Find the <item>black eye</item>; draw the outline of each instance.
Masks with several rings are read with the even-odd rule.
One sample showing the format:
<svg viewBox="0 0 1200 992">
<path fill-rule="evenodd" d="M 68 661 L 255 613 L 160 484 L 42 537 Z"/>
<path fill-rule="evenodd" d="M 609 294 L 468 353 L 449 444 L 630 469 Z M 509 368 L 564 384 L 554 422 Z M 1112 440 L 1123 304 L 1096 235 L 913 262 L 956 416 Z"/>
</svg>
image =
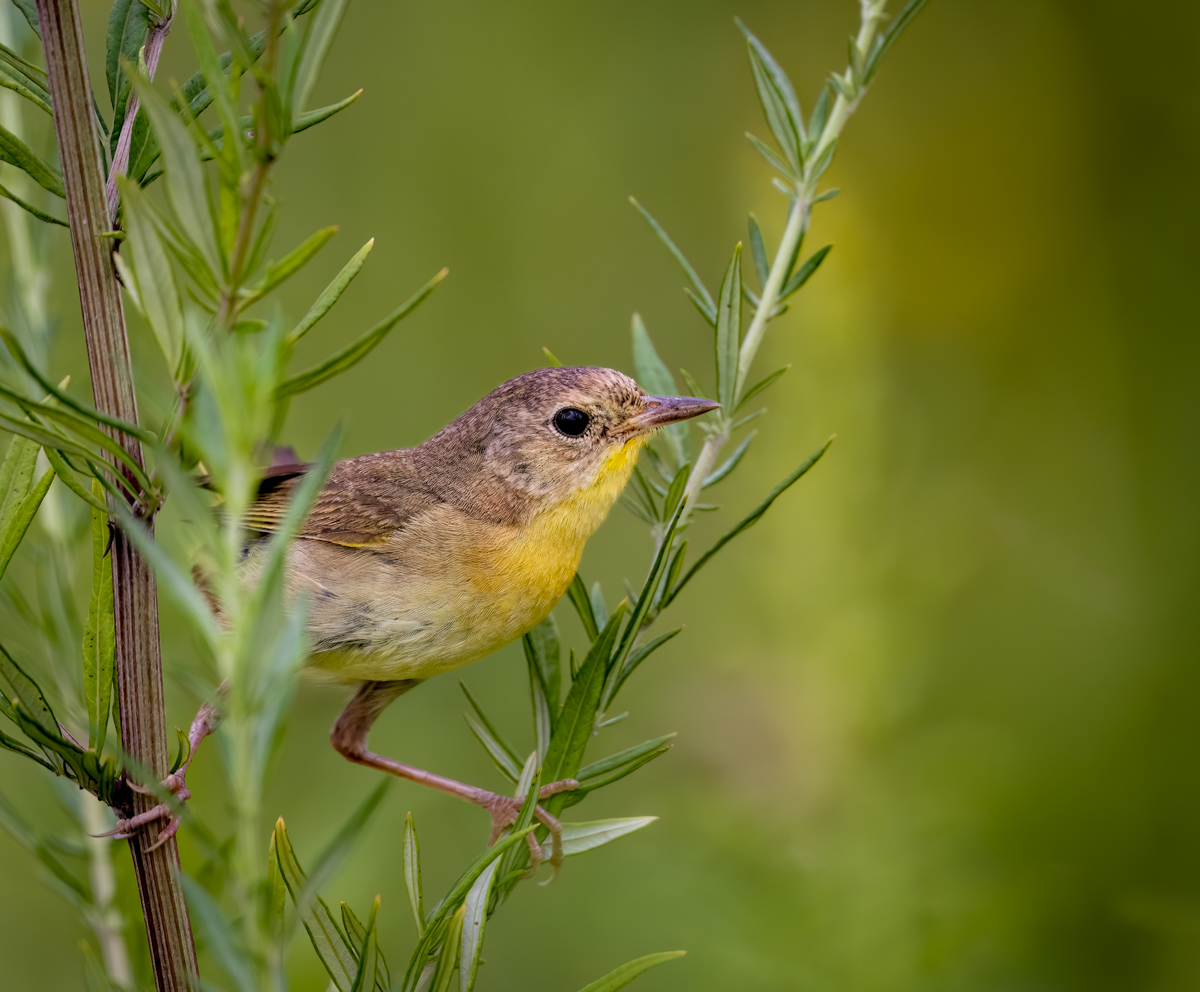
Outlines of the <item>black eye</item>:
<svg viewBox="0 0 1200 992">
<path fill-rule="evenodd" d="M 566 408 L 559 411 L 554 415 L 553 422 L 557 429 L 565 435 L 572 437 L 578 437 L 587 429 L 590 418 L 585 412 L 575 408 Z"/>
</svg>

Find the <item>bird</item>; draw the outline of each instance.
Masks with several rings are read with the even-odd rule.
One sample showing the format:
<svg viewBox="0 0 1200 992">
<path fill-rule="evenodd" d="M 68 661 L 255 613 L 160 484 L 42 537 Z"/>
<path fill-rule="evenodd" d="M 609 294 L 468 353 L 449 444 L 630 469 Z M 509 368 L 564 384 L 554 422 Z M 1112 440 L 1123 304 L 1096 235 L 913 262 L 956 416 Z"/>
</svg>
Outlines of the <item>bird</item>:
<svg viewBox="0 0 1200 992">
<path fill-rule="evenodd" d="M 358 688 L 330 731 L 332 744 L 346 759 L 447 793 L 485 808 L 492 820 L 490 844 L 516 817 L 522 801 L 450 779 L 369 750 L 369 729 L 389 703 L 427 679 L 477 661 L 526 633 L 546 618 L 570 586 L 587 540 L 607 516 L 632 474 L 641 448 L 658 429 L 715 410 L 720 404 L 697 396 L 649 396 L 633 378 L 608 367 L 554 367 L 529 371 L 500 385 L 420 445 L 336 461 L 287 554 L 285 586 L 289 597 L 307 597 L 308 665 Z M 257 497 L 244 519 L 248 536 L 241 565 L 243 580 L 252 587 L 266 563 L 269 535 L 282 527 L 291 500 L 311 464 L 279 464 L 263 473 Z M 192 724 L 188 761 L 162 784 L 180 799 L 188 798 L 184 776 L 200 740 L 215 728 L 220 711 L 207 703 Z M 112 833 L 122 837 L 157 818 L 170 817 L 155 843 L 163 843 L 179 826 L 167 803 L 119 823 Z M 536 814 L 552 835 L 555 862 L 561 860 L 559 823 L 538 805 Z M 539 799 L 579 787 L 569 779 L 542 786 Z M 540 861 L 540 849 L 529 835 L 531 854 Z"/>
</svg>

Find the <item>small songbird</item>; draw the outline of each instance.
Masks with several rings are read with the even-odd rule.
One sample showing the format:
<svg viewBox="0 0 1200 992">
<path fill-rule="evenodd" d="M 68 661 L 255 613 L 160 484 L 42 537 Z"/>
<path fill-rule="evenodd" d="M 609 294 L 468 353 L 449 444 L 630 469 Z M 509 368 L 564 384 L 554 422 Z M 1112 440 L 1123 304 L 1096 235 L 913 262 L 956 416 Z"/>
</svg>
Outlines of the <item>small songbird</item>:
<svg viewBox="0 0 1200 992">
<path fill-rule="evenodd" d="M 392 700 L 427 678 L 474 662 L 526 633 L 547 616 L 571 584 L 586 541 L 604 519 L 630 477 L 641 447 L 656 429 L 714 410 L 719 404 L 701 398 L 649 396 L 627 375 L 607 368 L 556 367 L 529 372 L 504 383 L 418 447 L 359 456 L 337 462 L 289 552 L 286 570 L 289 594 L 308 596 L 309 664 L 360 687 L 338 719 L 331 734 L 334 747 L 347 758 L 476 803 L 491 813 L 493 838 L 515 819 L 521 801 L 467 785 L 371 752 L 366 744 L 370 726 Z M 309 465 L 291 465 L 270 469 L 245 523 L 251 534 L 266 535 L 281 525 L 291 498 Z M 246 582 L 253 585 L 267 553 L 261 538 L 248 545 L 243 567 Z M 215 713 L 208 707 L 193 726 L 193 745 L 212 728 Z M 578 786 L 567 780 L 542 786 L 540 799 Z M 538 816 L 558 842 L 558 822 L 539 807 Z M 182 790 L 182 775 L 167 786 Z"/>
</svg>

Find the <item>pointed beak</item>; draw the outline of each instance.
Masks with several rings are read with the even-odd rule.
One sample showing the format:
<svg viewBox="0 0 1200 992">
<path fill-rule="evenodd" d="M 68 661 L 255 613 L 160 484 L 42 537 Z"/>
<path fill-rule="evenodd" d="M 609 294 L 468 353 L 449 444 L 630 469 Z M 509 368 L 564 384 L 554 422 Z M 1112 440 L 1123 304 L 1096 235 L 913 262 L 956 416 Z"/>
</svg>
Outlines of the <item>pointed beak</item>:
<svg viewBox="0 0 1200 992">
<path fill-rule="evenodd" d="M 719 408 L 720 404 L 710 400 L 693 397 L 679 397 L 645 396 L 644 401 L 644 410 L 628 420 L 628 425 L 638 430 L 648 431 L 695 417 L 702 414 Z"/>
</svg>

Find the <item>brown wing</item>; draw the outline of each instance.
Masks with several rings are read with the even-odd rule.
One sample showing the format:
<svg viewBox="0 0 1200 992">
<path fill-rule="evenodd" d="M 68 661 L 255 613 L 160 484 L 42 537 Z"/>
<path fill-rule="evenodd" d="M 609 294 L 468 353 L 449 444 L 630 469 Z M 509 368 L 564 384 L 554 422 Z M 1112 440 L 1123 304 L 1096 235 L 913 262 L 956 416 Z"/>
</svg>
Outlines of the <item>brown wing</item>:
<svg viewBox="0 0 1200 992">
<path fill-rule="evenodd" d="M 406 479 L 411 473 L 403 452 L 390 452 L 337 462 L 329 478 L 297 536 L 353 547 L 369 546 L 382 543 L 399 530 L 414 516 L 436 502 L 431 496 L 406 484 Z M 260 483 L 257 500 L 245 516 L 248 529 L 270 532 L 281 526 L 289 504 L 310 464 L 272 466 Z"/>
</svg>

